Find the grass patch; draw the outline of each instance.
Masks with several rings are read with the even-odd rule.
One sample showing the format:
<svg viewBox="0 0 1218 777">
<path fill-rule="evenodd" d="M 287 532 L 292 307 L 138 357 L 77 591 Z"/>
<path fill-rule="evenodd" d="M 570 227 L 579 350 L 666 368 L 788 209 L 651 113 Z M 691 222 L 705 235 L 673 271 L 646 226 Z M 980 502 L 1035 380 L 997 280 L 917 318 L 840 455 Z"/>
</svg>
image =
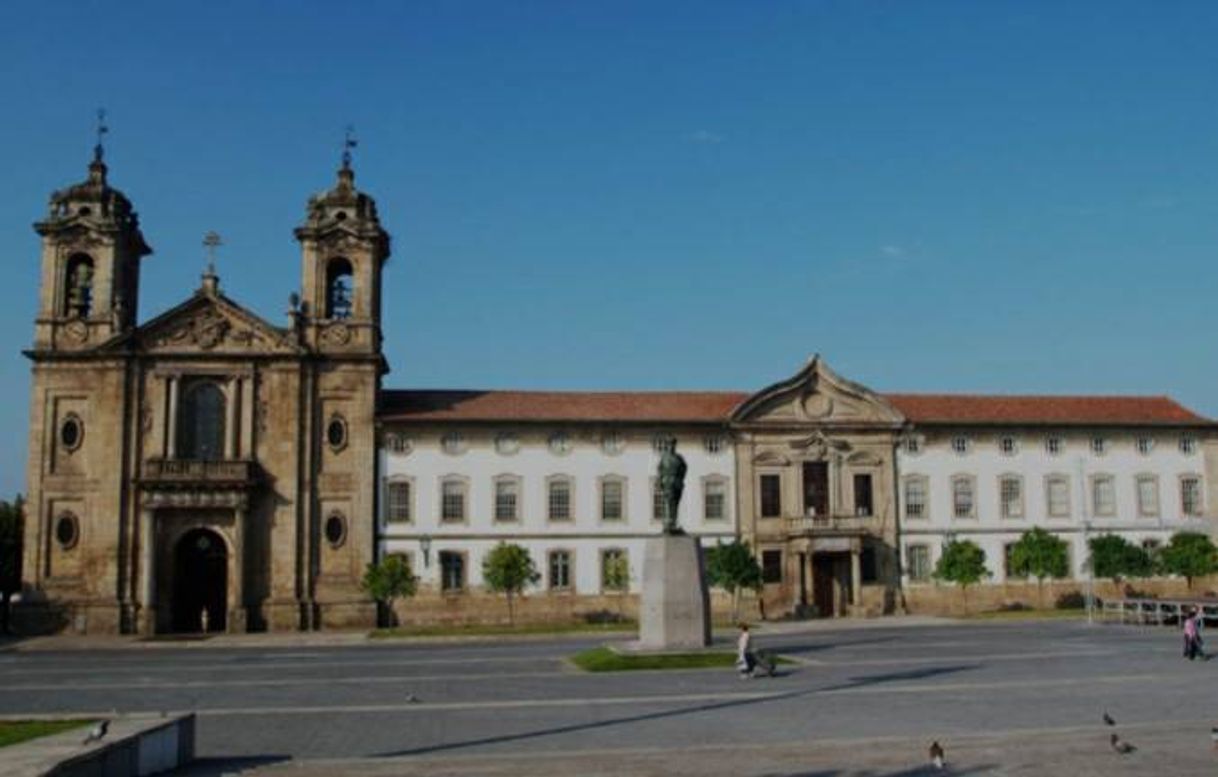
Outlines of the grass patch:
<svg viewBox="0 0 1218 777">
<path fill-rule="evenodd" d="M 580 622 L 564 623 L 547 623 L 507 625 L 485 625 L 479 624 L 459 625 L 411 626 L 377 629 L 370 632 L 370 637 L 375 639 L 411 637 L 530 635 L 565 634 L 575 634 L 586 633 L 590 634 L 632 632 L 637 631 L 638 625 L 632 620 L 612 623 L 594 624 Z"/>
<path fill-rule="evenodd" d="M 0 748 L 37 738 L 50 735 L 92 724 L 93 720 L 62 720 L 44 721 L 28 720 L 26 721 L 0 721 Z"/>
<path fill-rule="evenodd" d="M 735 666 L 737 655 L 733 652 L 710 652 L 639 655 L 619 654 L 607 647 L 602 646 L 577 653 L 570 658 L 571 662 L 580 669 L 591 672 L 603 672 L 645 670 L 663 670 L 717 668 L 731 668 Z M 775 658 L 778 664 L 791 664 L 790 660 L 780 656 Z"/>
<path fill-rule="evenodd" d="M 970 614 L 964 617 L 973 620 L 1013 621 L 1028 620 L 1053 620 L 1086 618 L 1086 609 L 1045 609 L 1041 610 L 1031 609 L 1030 610 L 990 611 Z M 1096 608 L 1097 617 L 1100 611 Z"/>
</svg>

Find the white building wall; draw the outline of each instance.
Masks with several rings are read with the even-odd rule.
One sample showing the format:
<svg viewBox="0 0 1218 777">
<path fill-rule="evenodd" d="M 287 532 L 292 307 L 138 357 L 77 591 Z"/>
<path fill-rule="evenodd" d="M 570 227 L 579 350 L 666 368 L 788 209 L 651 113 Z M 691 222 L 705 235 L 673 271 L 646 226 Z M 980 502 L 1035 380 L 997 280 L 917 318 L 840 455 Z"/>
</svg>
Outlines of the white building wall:
<svg viewBox="0 0 1218 777">
<path fill-rule="evenodd" d="M 535 590 L 546 590 L 550 550 L 572 551 L 575 594 L 601 594 L 601 551 L 619 547 L 628 553 L 632 592 L 640 590 L 644 539 L 660 534 L 660 522 L 652 519 L 652 484 L 659 458 L 651 442 L 659 429 L 645 432 L 618 431 L 624 445 L 619 453 L 605 452 L 601 433 L 567 428 L 572 449 L 563 455 L 552 451 L 547 441 L 558 428 L 533 431 L 503 428 L 461 429 L 464 452 L 447 454 L 441 446 L 441 436 L 455 428 L 387 429 L 386 438 L 399 434 L 409 440 L 409 452 L 379 451 L 381 472 L 378 526 L 380 554 L 407 553 L 422 584 L 440 588 L 439 552 L 454 551 L 466 554 L 466 579 L 468 587 L 482 586 L 481 560 L 500 540 L 520 544 L 528 550 L 542 576 Z M 682 529 L 703 539 L 704 546 L 737 535 L 732 447 L 724 434 L 710 431 L 676 433 L 679 451 L 689 466 L 678 517 Z M 467 520 L 463 523 L 441 522 L 441 481 L 449 475 L 468 479 Z M 494 519 L 494 481 L 499 476 L 518 477 L 521 485 L 518 522 L 499 522 Z M 574 482 L 572 521 L 548 521 L 548 477 L 565 474 Z M 397 477 L 412 482 L 412 522 L 387 522 L 385 485 Z M 600 520 L 600 480 L 607 476 L 624 477 L 626 513 L 623 521 Z M 703 481 L 710 476 L 723 479 L 727 485 L 724 520 L 704 520 Z M 512 454 L 496 450 L 496 438 L 505 432 L 516 435 L 520 448 Z M 715 435 L 724 440 L 719 452 L 708 452 L 704 440 Z M 425 564 L 420 541 L 430 536 L 430 564 Z"/>
<path fill-rule="evenodd" d="M 939 558 L 941 546 L 950 534 L 976 542 L 985 551 L 992 582 L 1004 582 L 1004 545 L 1017 541 L 1028 528 L 1039 525 L 1069 542 L 1072 577 L 1085 577 L 1088 552 L 1084 522 L 1089 520 L 1091 534 L 1116 533 L 1137 544 L 1150 539 L 1165 544 L 1173 533 L 1180 530 L 1209 531 L 1208 520 L 1183 515 L 1180 479 L 1188 474 L 1199 478 L 1203 503 L 1207 489 L 1203 441 L 1188 432 L 1127 429 L 1071 432 L 960 429 L 915 433 L 921 450 L 914 454 L 902 445 L 897 458 L 901 486 L 898 491 L 904 582 L 909 585 L 907 547 L 917 544 L 929 545 L 931 569 Z M 951 481 L 955 475 L 975 476 L 976 518 L 954 518 Z M 1002 518 L 998 479 L 1006 474 L 1023 478 L 1023 518 Z M 910 476 L 925 476 L 929 487 L 927 516 L 919 520 L 905 517 L 905 479 Z M 1050 475 L 1066 475 L 1070 486 L 1070 509 L 1067 517 L 1050 517 L 1046 482 Z M 1114 477 L 1116 510 L 1113 516 L 1095 516 L 1091 483 L 1096 474 Z M 1157 516 L 1141 516 L 1138 511 L 1137 478 L 1144 475 L 1159 479 L 1159 510 Z M 1001 452 L 999 439 L 1011 435 L 1018 446 L 1014 455 Z M 964 435 L 971 444 L 963 455 L 952 449 L 952 439 Z M 1062 438 L 1061 453 L 1050 454 L 1046 441 L 1050 437 Z M 1154 441 L 1149 453 L 1138 452 L 1137 441 L 1142 436 Z M 1180 441 L 1184 436 L 1197 440 L 1191 453 L 1182 452 Z M 1105 441 L 1103 454 L 1094 453 L 1090 442 L 1097 437 Z M 1202 515 L 1210 515 L 1210 505 L 1202 503 Z"/>
</svg>

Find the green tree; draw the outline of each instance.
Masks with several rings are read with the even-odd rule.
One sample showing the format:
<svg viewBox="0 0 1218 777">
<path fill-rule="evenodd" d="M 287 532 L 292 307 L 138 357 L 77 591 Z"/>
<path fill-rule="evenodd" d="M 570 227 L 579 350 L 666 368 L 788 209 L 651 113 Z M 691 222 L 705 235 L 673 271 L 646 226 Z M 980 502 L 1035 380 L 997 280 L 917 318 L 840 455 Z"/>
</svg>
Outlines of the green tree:
<svg viewBox="0 0 1218 777">
<path fill-rule="evenodd" d="M 1159 562 L 1164 572 L 1184 576 L 1188 587 L 1191 591 L 1193 578 L 1218 571 L 1218 550 L 1208 536 L 1194 532 L 1177 532 L 1159 554 Z"/>
<path fill-rule="evenodd" d="M 1153 570 L 1152 560 L 1146 550 L 1131 543 L 1124 537 L 1112 534 L 1105 534 L 1090 538 L 1089 543 L 1091 570 L 1096 578 L 1109 578 L 1115 583 L 1125 577 L 1142 577 L 1149 576 Z"/>
<path fill-rule="evenodd" d="M 707 572 L 708 582 L 727 591 L 732 597 L 732 621 L 739 621 L 739 595 L 742 590 L 759 590 L 762 585 L 762 569 L 746 543 L 736 538 L 731 543 L 725 544 L 718 542 L 706 551 Z"/>
<path fill-rule="evenodd" d="M 1037 606 L 1043 609 L 1043 581 L 1047 578 L 1065 578 L 1069 573 L 1069 563 L 1068 550 L 1066 542 L 1040 527 L 1035 527 L 1024 533 L 1011 550 L 1011 572 L 1018 576 L 1032 575 L 1037 581 Z"/>
<path fill-rule="evenodd" d="M 603 562 L 602 579 L 603 587 L 607 590 L 616 591 L 618 595 L 618 612 L 619 620 L 624 619 L 623 606 L 624 600 L 629 588 L 629 562 L 624 552 L 604 557 Z"/>
<path fill-rule="evenodd" d="M 396 620 L 393 604 L 396 599 L 413 597 L 417 590 L 418 579 L 413 573 L 409 562 L 404 555 L 389 555 L 378 563 L 368 564 L 360 586 L 377 604 L 382 613 L 388 613 L 382 618 L 389 621 L 388 625 L 396 625 Z"/>
<path fill-rule="evenodd" d="M 10 629 L 11 595 L 20 591 L 22 574 L 23 530 L 23 498 L 19 495 L 11 502 L 0 501 L 0 633 L 8 633 Z"/>
<path fill-rule="evenodd" d="M 967 540 L 953 540 L 944 544 L 933 574 L 935 578 L 959 585 L 963 596 L 965 613 L 968 611 L 967 598 L 967 587 L 976 583 L 990 575 L 985 565 L 985 552 L 974 542 Z"/>
<path fill-rule="evenodd" d="M 514 623 L 513 597 L 521 593 L 527 585 L 537 582 L 540 576 L 527 550 L 520 545 L 501 542 L 484 558 L 482 570 L 484 583 L 491 592 L 501 592 L 506 595 L 510 625 Z"/>
</svg>

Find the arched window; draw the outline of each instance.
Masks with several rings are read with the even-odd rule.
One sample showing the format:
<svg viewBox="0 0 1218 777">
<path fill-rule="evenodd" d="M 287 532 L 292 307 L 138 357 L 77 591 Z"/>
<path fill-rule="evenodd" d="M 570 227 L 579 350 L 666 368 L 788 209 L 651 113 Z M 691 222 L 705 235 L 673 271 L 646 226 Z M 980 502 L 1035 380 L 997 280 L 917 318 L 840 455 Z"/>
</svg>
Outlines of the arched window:
<svg viewBox="0 0 1218 777">
<path fill-rule="evenodd" d="M 180 401 L 177 431 L 177 454 L 180 459 L 189 460 L 215 461 L 223 458 L 225 433 L 226 397 L 220 387 L 212 381 L 200 381 L 185 387 Z"/>
<path fill-rule="evenodd" d="M 351 263 L 344 257 L 335 257 L 328 262 L 326 270 L 326 317 L 333 319 L 343 319 L 351 317 L 353 310 L 353 271 Z"/>
<path fill-rule="evenodd" d="M 92 304 L 94 265 L 92 258 L 86 254 L 79 253 L 71 256 L 67 264 L 64 283 L 64 314 L 70 317 L 83 318 L 90 316 Z"/>
</svg>

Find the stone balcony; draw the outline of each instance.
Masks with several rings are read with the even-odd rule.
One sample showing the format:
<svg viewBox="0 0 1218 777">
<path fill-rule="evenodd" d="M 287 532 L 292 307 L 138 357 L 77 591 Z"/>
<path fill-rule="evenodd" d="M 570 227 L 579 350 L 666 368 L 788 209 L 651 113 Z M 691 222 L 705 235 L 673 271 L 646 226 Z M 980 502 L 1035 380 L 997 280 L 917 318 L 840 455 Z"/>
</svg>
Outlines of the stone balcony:
<svg viewBox="0 0 1218 777">
<path fill-rule="evenodd" d="M 220 460 L 216 461 L 159 459 L 149 459 L 144 462 L 140 479 L 145 488 L 240 488 L 253 486 L 257 479 L 257 469 L 255 463 L 249 460 Z"/>
<path fill-rule="evenodd" d="M 811 515 L 789 516 L 784 519 L 784 527 L 787 535 L 861 534 L 874 531 L 878 524 L 878 518 L 874 515 L 857 516 L 853 515 Z"/>
</svg>

